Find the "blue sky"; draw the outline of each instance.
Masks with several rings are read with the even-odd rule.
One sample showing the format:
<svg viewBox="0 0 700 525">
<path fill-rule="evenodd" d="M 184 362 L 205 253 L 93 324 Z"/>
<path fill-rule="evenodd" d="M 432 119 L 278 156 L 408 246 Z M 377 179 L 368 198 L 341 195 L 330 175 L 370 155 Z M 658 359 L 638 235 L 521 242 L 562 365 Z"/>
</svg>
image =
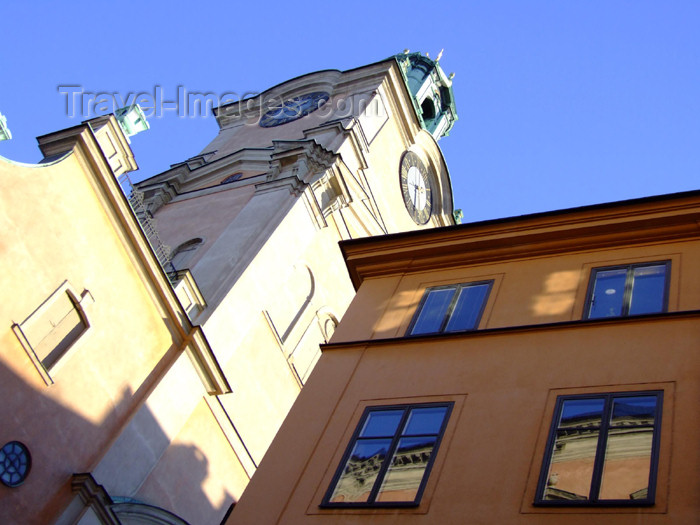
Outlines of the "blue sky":
<svg viewBox="0 0 700 525">
<path fill-rule="evenodd" d="M 459 119 L 450 136 L 440 140 L 452 177 L 456 207 L 464 209 L 464 222 L 468 222 L 700 188 L 700 5 L 699 1 L 533 0 L 449 0 L 438 3 L 358 1 L 347 7 L 326 1 L 282 2 L 86 2 L 4 2 L 0 9 L 4 44 L 0 54 L 0 110 L 7 118 L 14 140 L 0 143 L 0 155 L 21 162 L 36 162 L 41 158 L 34 137 L 79 123 L 85 117 L 66 115 L 67 97 L 57 87 L 74 84 L 89 92 L 152 93 L 157 86 L 171 99 L 179 86 L 198 92 L 259 92 L 292 77 L 322 69 L 348 69 L 381 60 L 406 49 L 436 54 L 445 48 L 441 64 L 447 73 L 455 72 L 454 87 Z M 181 118 L 173 111 L 149 120 L 151 131 L 134 137 L 132 143 L 140 168 L 134 179 L 149 177 L 199 152 L 217 134 L 214 117 Z"/>
</svg>

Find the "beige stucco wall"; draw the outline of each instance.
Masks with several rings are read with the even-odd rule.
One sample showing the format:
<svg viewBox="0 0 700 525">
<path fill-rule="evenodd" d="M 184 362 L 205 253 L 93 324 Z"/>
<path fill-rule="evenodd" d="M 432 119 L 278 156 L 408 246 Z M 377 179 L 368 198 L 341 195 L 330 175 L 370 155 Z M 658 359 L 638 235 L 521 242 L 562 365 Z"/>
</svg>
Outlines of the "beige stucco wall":
<svg viewBox="0 0 700 525">
<path fill-rule="evenodd" d="M 185 347 L 196 343 L 191 325 L 181 325 L 185 317 L 118 188 L 88 133 L 79 138 L 77 151 L 52 164 L 34 166 L 15 164 L 0 158 L 0 215 L 4 270 L 0 278 L 4 296 L 0 312 L 5 328 L 0 333 L 0 381 L 4 398 L 0 442 L 19 440 L 29 447 L 33 464 L 26 482 L 18 488 L 0 487 L 0 521 L 10 524 L 72 523 L 82 505 L 70 491 L 73 473 L 91 473 L 112 497 L 127 497 L 174 512 L 183 512 L 192 523 L 218 524 L 232 502 L 239 497 L 247 477 L 208 403 L 208 394 Z M 78 299 L 85 289 L 87 298 L 81 302 L 89 327 L 46 375 L 41 373 L 13 331 L 66 280 Z"/>
<path fill-rule="evenodd" d="M 337 245 L 337 233 L 331 226 L 317 232 L 302 201 L 298 201 L 280 226 L 275 230 L 248 267 L 204 325 L 209 342 L 215 349 L 234 392 L 220 398 L 235 423 L 257 462 L 259 462 L 301 388 L 286 359 L 310 322 L 315 322 L 317 311 L 326 310 L 339 317 L 350 302 L 353 292 L 352 286 L 341 265 L 342 257 Z M 294 267 L 302 270 L 307 267 L 313 273 L 315 284 L 313 297 L 300 316 L 285 345 L 280 345 L 277 335 L 282 336 L 283 327 L 271 327 L 264 314 L 276 309 L 275 301 L 291 299 L 283 295 L 284 287 L 291 287 L 287 279 L 294 275 Z M 285 310 L 291 315 L 303 307 L 305 296 L 298 296 Z"/>
<path fill-rule="evenodd" d="M 69 483 L 71 474 L 91 470 L 120 427 L 127 421 L 153 379 L 150 375 L 155 366 L 176 348 L 174 341 L 177 337 L 163 321 L 164 314 L 135 268 L 136 261 L 127 252 L 122 241 L 77 156 L 71 155 L 63 161 L 43 167 L 21 166 L 0 159 L 0 214 L 3 224 L 0 243 L 3 247 L 3 272 L 0 279 L 4 300 L 0 306 L 0 318 L 4 322 L 0 370 L 5 398 L 1 411 L 4 424 L 0 426 L 0 441 L 19 440 L 28 445 L 33 457 L 33 468 L 25 484 L 15 490 L 0 486 L 0 512 L 10 523 L 45 523 L 70 497 Z M 51 372 L 54 384 L 47 387 L 11 328 L 13 323 L 22 323 L 65 279 L 79 293 L 87 289 L 95 302 L 84 307 L 90 326 Z"/>
<path fill-rule="evenodd" d="M 204 242 L 196 251 L 188 262 L 188 268 L 194 268 L 198 261 L 204 256 L 211 245 L 221 234 L 224 228 L 233 221 L 238 214 L 251 198 L 254 191 L 254 186 L 245 186 L 232 191 L 230 187 L 224 186 L 224 191 L 202 196 L 196 196 L 179 200 L 161 209 L 157 215 L 155 224 L 160 236 L 173 251 L 182 244 L 195 238 L 202 238 Z"/>
</svg>

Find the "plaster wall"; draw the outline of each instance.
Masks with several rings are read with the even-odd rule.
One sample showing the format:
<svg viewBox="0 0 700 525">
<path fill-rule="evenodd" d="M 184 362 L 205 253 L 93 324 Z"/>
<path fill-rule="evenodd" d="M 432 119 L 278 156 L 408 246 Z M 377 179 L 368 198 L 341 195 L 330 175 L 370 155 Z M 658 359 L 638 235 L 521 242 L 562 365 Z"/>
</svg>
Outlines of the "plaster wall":
<svg viewBox="0 0 700 525">
<path fill-rule="evenodd" d="M 5 325 L 1 335 L 0 377 L 5 399 L 0 412 L 4 424 L 0 426 L 0 441 L 20 440 L 28 446 L 33 458 L 33 466 L 26 483 L 14 490 L 0 485 L 0 514 L 10 523 L 44 523 L 70 499 L 70 478 L 73 473 L 91 471 L 119 430 L 131 416 L 154 381 L 152 372 L 164 358 L 176 350 L 178 337 L 174 327 L 168 325 L 153 292 L 145 285 L 136 260 L 125 250 L 122 235 L 106 212 L 93 180 L 77 155 L 72 154 L 60 162 L 44 166 L 16 165 L 0 159 L 0 174 L 3 190 L 0 196 L 0 219 L 3 224 L 0 234 L 4 268 L 0 281 L 5 300 L 0 303 L 0 317 Z M 84 310 L 90 326 L 50 371 L 53 384 L 47 385 L 12 330 L 13 323 L 21 323 L 66 280 L 78 294 L 87 290 L 92 301 L 85 301 Z"/>
<path fill-rule="evenodd" d="M 288 215 L 267 241 L 204 326 L 211 345 L 215 349 L 234 392 L 220 398 L 256 461 L 260 460 L 299 392 L 301 386 L 288 360 L 309 324 L 318 322 L 319 314 L 329 313 L 338 319 L 351 300 L 353 292 L 352 286 L 342 266 L 342 256 L 337 246 L 338 232 L 332 225 L 317 231 L 302 200 L 297 202 Z M 288 278 L 309 271 L 314 275 L 314 294 L 306 305 L 306 294 L 293 298 L 285 296 L 284 291 L 292 286 Z M 274 325 L 275 317 L 265 317 L 272 311 L 287 313 L 285 319 L 297 318 L 285 342 L 281 340 L 286 322 Z M 288 301 L 287 308 L 280 308 L 276 301 Z"/>
<path fill-rule="evenodd" d="M 645 231 L 626 245 L 609 241 L 603 249 L 590 247 L 607 229 L 588 228 L 568 250 L 541 242 L 528 251 L 516 245 L 482 242 L 483 251 L 458 251 L 459 242 L 480 240 L 476 226 L 463 238 L 440 230 L 425 236 L 404 235 L 349 244 L 346 253 L 351 275 L 359 267 L 362 280 L 354 299 L 228 523 L 369 523 L 588 523 L 693 523 L 700 510 L 697 500 L 700 457 L 694 445 L 700 437 L 700 423 L 692 418 L 699 390 L 700 357 L 695 352 L 700 331 L 700 283 L 696 270 L 700 257 L 692 196 L 648 202 L 649 207 L 684 210 L 684 219 L 662 217 L 647 224 L 683 228 L 674 238 L 668 234 L 655 242 L 643 242 Z M 545 508 L 532 505 L 557 395 L 663 390 L 664 399 L 655 505 L 647 507 Z M 323 509 L 319 506 L 366 406 L 452 400 L 454 409 L 420 504 L 414 508 Z M 668 314 L 581 321 L 592 268 L 652 261 L 670 261 Z M 488 279 L 495 280 L 478 331 L 408 338 L 404 336 L 426 287 Z M 611 208 L 622 221 L 646 213 L 645 204 Z M 499 221 L 488 234 L 494 238 L 523 224 Z M 573 216 L 544 216 L 543 225 L 532 219 L 528 227 L 549 227 Z M 570 221 L 585 226 L 579 214 Z M 598 221 L 599 211 L 587 220 Z M 522 255 L 508 258 L 509 250 Z"/>
<path fill-rule="evenodd" d="M 139 488 L 134 498 L 144 501 L 168 502 L 163 505 L 191 524 L 219 524 L 232 502 L 237 501 L 241 494 L 239 489 L 246 485 L 249 478 L 236 457 L 207 403 L 202 397 L 194 409 L 189 412 L 190 416 L 179 432 L 172 440 L 158 463 L 148 477 Z"/>
<path fill-rule="evenodd" d="M 671 260 L 668 311 L 676 311 L 700 308 L 700 281 L 694 269 L 700 265 L 700 245 L 696 242 L 670 242 L 662 244 L 590 251 L 501 262 L 460 266 L 456 264 L 446 269 L 368 279 L 358 291 L 358 296 L 345 315 L 345 321 L 334 334 L 333 342 L 379 338 L 400 337 L 405 334 L 426 288 L 448 284 L 487 280 L 495 280 L 478 329 L 561 322 L 581 319 L 592 268 L 649 261 Z"/>
<path fill-rule="evenodd" d="M 215 193 L 202 195 L 184 195 L 175 201 L 159 209 L 155 216 L 157 229 L 160 237 L 173 251 L 182 244 L 195 238 L 201 238 L 205 241 L 196 251 L 193 256 L 188 262 L 189 268 L 194 268 L 199 261 L 203 258 L 210 247 L 252 198 L 255 188 L 251 185 L 245 185 L 240 187 L 224 186 L 222 190 Z"/>
<path fill-rule="evenodd" d="M 700 365 L 695 350 L 700 328 L 697 315 L 684 318 L 663 318 L 504 333 L 475 333 L 452 337 L 330 349 L 325 353 L 228 523 L 350 523 L 356 521 L 376 523 L 546 523 L 628 523 L 641 518 L 646 523 L 693 523 L 699 511 L 696 495 L 700 487 L 696 474 L 700 461 L 695 445 L 700 436 L 700 424 L 691 417 L 700 388 L 697 381 Z M 556 395 L 573 393 L 648 390 L 665 390 L 656 504 L 651 508 L 578 509 L 541 509 L 532 505 Z M 406 509 L 322 509 L 318 507 L 366 405 L 453 400 L 455 407 L 420 506 Z"/>
</svg>

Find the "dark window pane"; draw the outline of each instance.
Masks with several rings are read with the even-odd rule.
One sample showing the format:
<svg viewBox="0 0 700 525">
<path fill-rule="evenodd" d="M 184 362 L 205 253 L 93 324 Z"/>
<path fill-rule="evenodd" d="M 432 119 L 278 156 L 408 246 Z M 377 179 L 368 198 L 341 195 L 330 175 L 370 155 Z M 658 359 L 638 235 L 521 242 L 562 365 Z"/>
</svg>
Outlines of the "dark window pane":
<svg viewBox="0 0 700 525">
<path fill-rule="evenodd" d="M 665 282 L 666 278 L 666 265 L 654 265 L 634 268 L 633 273 L 633 284 L 631 300 L 629 311 L 630 315 L 650 313 L 656 313 L 664 311 Z"/>
<path fill-rule="evenodd" d="M 626 397 L 616 398 L 613 402 L 613 407 L 611 421 L 612 426 L 649 425 L 654 423 L 655 412 L 657 399 L 657 396 L 640 396 L 636 397 Z"/>
<path fill-rule="evenodd" d="M 432 434 L 438 434 L 442 425 L 447 409 L 447 407 L 429 407 L 425 408 L 418 408 L 412 410 L 406 425 L 403 435 Z"/>
<path fill-rule="evenodd" d="M 559 428 L 572 427 L 600 426 L 602 419 L 602 413 L 604 405 L 604 399 L 598 398 L 596 399 L 571 399 L 563 402 L 562 412 L 560 421 Z"/>
<path fill-rule="evenodd" d="M 589 496 L 594 466 L 596 450 L 599 434 L 599 430 L 590 430 L 580 429 L 575 431 L 567 430 L 558 432 L 555 441 L 551 457 L 543 499 L 548 500 L 586 500 Z"/>
<path fill-rule="evenodd" d="M 330 499 L 331 502 L 362 502 L 367 501 L 390 445 L 392 439 L 372 439 L 358 441 L 355 446 L 351 455 L 346 464 Z"/>
<path fill-rule="evenodd" d="M 454 310 L 444 331 L 454 331 L 475 329 L 489 288 L 489 284 L 481 284 L 462 288 L 456 303 Z"/>
<path fill-rule="evenodd" d="M 422 480 L 436 441 L 436 437 L 423 437 L 421 438 L 402 438 L 384 479 L 377 497 L 377 501 L 414 501 Z"/>
<path fill-rule="evenodd" d="M 396 432 L 399 423 L 405 410 L 398 409 L 395 410 L 371 411 L 360 434 L 360 437 L 376 437 L 393 436 Z"/>
<path fill-rule="evenodd" d="M 646 498 L 650 472 L 653 432 L 653 428 L 638 428 L 634 429 L 614 428 L 609 431 L 605 455 L 605 461 L 599 499 L 618 499 L 625 500 Z"/>
<path fill-rule="evenodd" d="M 626 269 L 616 269 L 614 270 L 598 271 L 595 275 L 595 283 L 588 317 L 592 319 L 599 318 L 620 316 L 622 311 L 627 271 Z"/>
<path fill-rule="evenodd" d="M 439 331 L 443 322 L 452 298 L 455 292 L 454 288 L 431 290 L 422 307 L 420 313 L 411 333 L 416 334 L 433 333 Z"/>
</svg>

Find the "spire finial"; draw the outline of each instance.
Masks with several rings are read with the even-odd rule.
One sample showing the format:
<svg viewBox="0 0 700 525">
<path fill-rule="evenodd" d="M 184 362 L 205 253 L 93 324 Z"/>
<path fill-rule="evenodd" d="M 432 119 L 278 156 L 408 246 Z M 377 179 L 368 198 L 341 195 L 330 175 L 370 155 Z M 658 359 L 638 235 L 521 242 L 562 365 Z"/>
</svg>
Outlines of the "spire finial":
<svg viewBox="0 0 700 525">
<path fill-rule="evenodd" d="M 437 63 L 440 60 L 444 52 L 444 47 L 438 54 L 435 60 Z"/>
</svg>

